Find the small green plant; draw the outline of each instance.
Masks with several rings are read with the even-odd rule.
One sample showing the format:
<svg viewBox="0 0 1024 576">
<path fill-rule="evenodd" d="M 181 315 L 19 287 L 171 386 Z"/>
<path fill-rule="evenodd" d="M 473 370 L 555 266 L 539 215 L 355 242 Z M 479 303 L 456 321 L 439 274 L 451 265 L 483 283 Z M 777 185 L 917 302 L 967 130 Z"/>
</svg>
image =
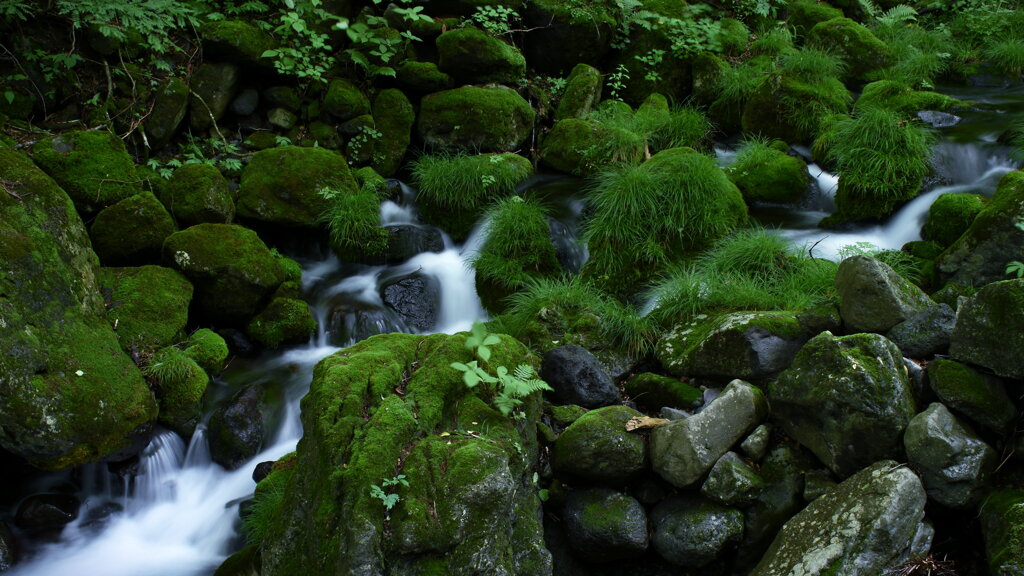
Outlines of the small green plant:
<svg viewBox="0 0 1024 576">
<path fill-rule="evenodd" d="M 315 25 L 322 22 L 334 22 L 334 26 L 339 29 L 348 28 L 348 20 L 333 14 L 322 8 L 322 0 L 284 0 L 285 7 L 279 12 L 277 25 L 273 27 L 273 33 L 281 39 L 281 46 L 266 50 L 261 56 L 272 59 L 275 67 L 280 73 L 296 77 L 303 81 L 323 83 L 327 81 L 325 74 L 334 64 L 333 48 L 328 42 L 330 38 Z"/>
<path fill-rule="evenodd" d="M 409 484 L 404 474 L 399 474 L 391 478 L 382 480 L 381 485 L 371 485 L 370 492 L 370 496 L 381 501 L 388 516 L 397 503 L 401 500 L 400 495 L 393 491 L 386 491 L 386 489 L 396 489 L 397 486 L 409 487 Z"/>
<path fill-rule="evenodd" d="M 1016 274 L 1016 278 L 1024 278 L 1024 262 L 1019 260 L 1015 260 L 1008 263 L 1005 273 L 1008 275 Z M 1018 217 L 1015 223 L 1015 226 L 1022 231 L 1024 231 L 1024 217 Z"/>
<path fill-rule="evenodd" d="M 383 138 L 383 133 L 371 126 L 362 126 L 358 134 L 354 136 L 349 140 L 347 152 L 349 166 L 356 166 L 360 164 L 365 160 L 374 161 L 380 161 L 380 159 L 372 157 L 376 142 Z"/>
<path fill-rule="evenodd" d="M 260 544 L 267 541 L 274 532 L 280 528 L 280 516 L 286 493 L 286 488 L 294 473 L 294 468 L 274 469 L 269 475 L 257 484 L 252 505 L 243 519 L 243 533 L 250 544 Z"/>
<path fill-rule="evenodd" d="M 621 93 L 626 87 L 630 76 L 627 67 L 623 64 L 619 64 L 614 72 L 609 74 L 606 83 L 608 87 L 610 96 L 614 100 L 621 100 Z"/>
<path fill-rule="evenodd" d="M 510 373 L 506 366 L 496 366 L 494 376 L 478 362 L 488 363 L 491 357 L 490 347 L 501 342 L 500 337 L 489 333 L 482 322 L 476 321 L 473 326 L 471 332 L 465 343 L 466 348 L 472 350 L 478 359 L 468 363 L 454 362 L 449 365 L 460 372 L 467 387 L 473 388 L 482 383 L 491 385 L 495 393 L 494 402 L 496 408 L 505 416 L 511 415 L 515 409 L 523 403 L 523 399 L 535 392 L 551 390 L 550 386 L 538 377 L 531 366 L 524 364 L 518 366 Z"/>
<path fill-rule="evenodd" d="M 649 82 L 658 82 L 661 78 L 658 68 L 662 63 L 666 51 L 657 49 L 653 49 L 644 55 L 638 55 L 634 58 L 645 66 L 645 72 L 644 79 Z"/>
<path fill-rule="evenodd" d="M 499 5 L 487 5 L 476 7 L 472 20 L 478 24 L 491 36 L 499 36 L 509 34 L 512 30 L 512 26 L 519 20 L 519 15 L 514 9 Z"/>
<path fill-rule="evenodd" d="M 186 164 L 204 164 L 214 166 L 223 171 L 237 171 L 243 167 L 243 160 L 247 155 L 235 144 L 229 141 L 216 138 L 205 138 L 197 137 L 187 134 L 180 148 L 180 158 L 173 158 L 163 161 L 156 158 L 151 158 L 147 161 L 147 165 L 158 173 L 163 179 L 170 179 L 175 169 Z"/>
</svg>

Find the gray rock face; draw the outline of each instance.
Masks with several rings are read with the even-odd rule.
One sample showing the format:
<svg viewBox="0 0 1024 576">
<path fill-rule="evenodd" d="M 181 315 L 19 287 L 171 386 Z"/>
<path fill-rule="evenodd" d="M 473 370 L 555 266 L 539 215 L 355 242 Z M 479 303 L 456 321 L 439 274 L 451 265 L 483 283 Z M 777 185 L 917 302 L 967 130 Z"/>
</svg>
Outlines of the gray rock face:
<svg viewBox="0 0 1024 576">
<path fill-rule="evenodd" d="M 755 461 L 759 461 L 765 456 L 770 438 L 770 431 L 766 425 L 760 425 L 741 443 L 740 447 L 743 453 L 749 458 Z"/>
<path fill-rule="evenodd" d="M 988 368 L 1001 377 L 1024 379 L 1024 355 L 1019 352 L 1024 349 L 1024 278 L 991 283 L 984 287 L 958 309 L 957 322 L 950 339 L 950 354 L 953 358 Z"/>
<path fill-rule="evenodd" d="M 928 358 L 935 354 L 944 352 L 948 349 L 950 336 L 956 322 L 956 313 L 948 304 L 936 304 L 914 313 L 904 321 L 896 325 L 886 334 L 887 338 L 896 344 L 905 356 L 913 358 Z"/>
<path fill-rule="evenodd" d="M 407 224 L 384 226 L 388 233 L 388 246 L 385 258 L 387 263 L 398 263 L 403 262 L 416 255 L 426 251 L 438 253 L 444 250 L 443 238 L 437 228 Z"/>
<path fill-rule="evenodd" d="M 614 405 L 591 411 L 579 418 L 560 435 L 554 445 L 552 465 L 556 473 L 573 481 L 611 485 L 621 485 L 636 477 L 646 469 L 648 463 L 646 442 L 643 435 L 626 431 L 625 426 L 627 421 L 642 414 L 626 406 Z"/>
<path fill-rule="evenodd" d="M 1017 419 L 1018 411 L 1008 394 L 1004 383 L 997 377 L 980 372 L 964 364 L 945 358 L 938 358 L 929 364 L 926 373 L 929 384 L 942 403 L 957 413 L 965 416 L 975 423 L 999 433 L 1006 433 Z"/>
<path fill-rule="evenodd" d="M 891 461 L 880 461 L 859 472 L 810 504 L 786 523 L 765 555 L 749 576 L 814 576 L 827 574 L 831 576 L 879 576 L 899 562 L 902 555 L 915 544 L 915 536 L 920 532 L 926 495 L 920 480 L 909 469 Z"/>
<path fill-rule="evenodd" d="M 619 403 L 621 399 L 619 393 L 612 380 L 595 356 L 580 346 L 569 345 L 555 348 L 546 353 L 542 361 L 540 376 L 553 388 L 555 397 L 565 404 L 574 404 L 588 408 L 594 408 Z"/>
<path fill-rule="evenodd" d="M 923 122 L 937 128 L 949 127 L 957 125 L 962 119 L 958 116 L 945 112 L 929 110 L 923 110 L 916 113 L 917 117 Z"/>
<path fill-rule="evenodd" d="M 707 565 L 741 540 L 743 533 L 743 515 L 739 510 L 719 505 L 692 496 L 675 496 L 664 501 L 654 508 L 651 515 L 651 522 L 653 526 L 652 546 L 664 558 L 675 565 L 698 568 Z"/>
<path fill-rule="evenodd" d="M 647 516 L 642 505 L 633 498 L 610 489 L 595 488 L 574 491 L 569 494 L 564 511 L 564 524 L 569 545 L 580 557 L 592 562 L 600 562 L 634 557 L 643 553 L 648 547 L 648 527 Z"/>
<path fill-rule="evenodd" d="M 384 285 L 382 289 L 383 302 L 398 313 L 406 324 L 421 331 L 429 331 L 436 325 L 440 304 L 440 287 L 430 278 L 419 274 L 415 274 Z"/>
<path fill-rule="evenodd" d="M 753 502 L 764 486 L 764 482 L 735 452 L 727 452 L 713 467 L 701 488 L 701 494 L 713 501 L 728 506 L 744 506 Z"/>
<path fill-rule="evenodd" d="M 251 386 L 219 408 L 210 419 L 209 428 L 209 441 L 212 460 L 231 470 L 237 469 L 241 464 L 258 453 L 263 444 L 264 437 L 263 418 L 261 410 L 261 403 L 263 399 L 263 390 L 258 386 Z"/>
<path fill-rule="evenodd" d="M 914 399 L 901 354 L 894 344 L 877 334 L 857 334 L 839 338 L 825 331 L 809 341 L 797 356 L 791 368 L 783 372 L 767 390 L 774 418 L 791 437 L 806 446 L 837 475 L 844 477 L 882 458 L 902 458 L 901 434 L 914 413 Z"/>
<path fill-rule="evenodd" d="M 870 257 L 858 255 L 846 259 L 840 264 L 835 281 L 840 300 L 840 312 L 848 332 L 873 332 L 884 333 L 916 312 L 934 304 L 922 290 L 897 274 L 886 264 Z"/>
<path fill-rule="evenodd" d="M 946 407 L 939 403 L 932 403 L 926 410 L 913 418 L 908 425 L 904 435 L 904 443 L 909 463 L 919 472 L 929 498 L 951 508 L 970 508 L 981 500 L 987 479 L 998 463 L 997 453 L 973 432 L 960 423 Z"/>
<path fill-rule="evenodd" d="M 768 405 L 761 391 L 748 383 L 735 379 L 703 411 L 686 419 L 674 421 L 654 429 L 651 435 L 651 459 L 653 469 L 666 480 L 677 487 L 684 488 L 694 485 L 730 448 L 758 425 L 768 415 Z"/>
<path fill-rule="evenodd" d="M 657 343 L 656 357 L 671 374 L 725 378 L 758 379 L 774 374 L 786 368 L 808 337 L 802 329 L 795 313 L 774 311 L 770 312 L 736 312 L 710 318 L 703 318 L 675 328 Z"/>
</svg>

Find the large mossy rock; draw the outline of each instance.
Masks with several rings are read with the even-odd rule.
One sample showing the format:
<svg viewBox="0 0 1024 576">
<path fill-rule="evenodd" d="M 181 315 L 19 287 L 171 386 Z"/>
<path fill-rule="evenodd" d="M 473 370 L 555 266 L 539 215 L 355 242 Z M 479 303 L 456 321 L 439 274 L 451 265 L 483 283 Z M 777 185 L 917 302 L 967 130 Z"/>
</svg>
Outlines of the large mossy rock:
<svg viewBox="0 0 1024 576">
<path fill-rule="evenodd" d="M 153 193 L 146 191 L 120 201 L 97 214 L 90 229 L 93 247 L 104 266 L 136 266 L 158 262 L 161 248 L 165 239 L 177 230 L 173 219 Z"/>
<path fill-rule="evenodd" d="M 283 344 L 305 342 L 316 329 L 317 325 L 309 306 L 304 300 L 293 298 L 274 298 L 268 306 L 253 318 L 246 328 L 247 333 L 257 342 L 268 348 L 275 348 Z"/>
<path fill-rule="evenodd" d="M 696 415 L 667 423 L 654 429 L 651 435 L 650 453 L 653 468 L 661 477 L 679 489 L 694 486 L 732 446 L 742 439 L 765 419 L 768 413 L 769 407 L 762 392 L 758 388 L 740 380 L 733 380 L 717 398 Z"/>
<path fill-rule="evenodd" d="M 439 56 L 438 69 L 442 72 L 448 74 L 459 84 L 483 84 L 488 83 L 513 84 L 525 75 L 526 60 L 519 50 L 497 38 L 491 36 L 476 28 L 468 27 L 448 31 L 437 38 L 436 43 Z"/>
<path fill-rule="evenodd" d="M 195 286 L 194 300 L 206 319 L 231 325 L 243 324 L 258 312 L 285 279 L 285 273 L 277 260 L 255 232 L 239 226 L 223 224 L 200 224 L 169 236 L 163 247 L 163 257 L 165 264 L 182 272 Z"/>
<path fill-rule="evenodd" d="M 188 311 L 193 292 L 192 284 L 180 273 L 174 270 L 158 266 L 144 266 L 128 268 L 101 268 L 98 277 L 106 301 L 107 317 L 125 351 L 143 351 L 166 347 L 182 340 L 188 317 Z"/>
<path fill-rule="evenodd" d="M 489 393 L 481 387 L 468 389 L 450 362 L 471 360 L 471 352 L 464 347 L 466 336 L 389 334 L 372 337 L 323 360 L 316 367 L 309 394 L 303 400 L 302 418 L 305 432 L 298 445 L 293 478 L 261 544 L 264 576 L 304 574 L 502 574 L 528 576 L 551 574 L 551 558 L 544 545 L 540 519 L 540 504 L 532 478 L 538 452 L 535 430 L 540 396 L 528 398 L 519 420 L 503 416 L 485 402 Z M 524 346 L 509 337 L 491 347 L 490 367 L 536 363 Z M 398 497 L 390 513 L 372 491 L 375 485 Z M 409 486 L 384 484 L 401 474 Z"/>
<path fill-rule="evenodd" d="M 178 223 L 184 227 L 202 223 L 232 223 L 235 212 L 234 195 L 227 180 L 215 166 L 204 164 L 187 164 L 177 168 L 159 198 Z"/>
<path fill-rule="evenodd" d="M 135 166 L 122 141 L 109 131 L 73 131 L 41 140 L 32 147 L 33 160 L 70 196 L 77 210 L 84 215 L 91 215 L 141 191 L 135 172 Z"/>
<path fill-rule="evenodd" d="M 789 203 L 796 202 L 804 196 L 810 183 L 810 179 L 806 164 L 801 158 L 788 155 L 784 151 L 773 148 L 765 148 L 762 154 L 747 160 L 741 160 L 731 166 L 726 172 L 730 179 L 740 190 L 746 202 Z"/>
<path fill-rule="evenodd" d="M 156 352 L 149 361 L 146 371 L 149 380 L 153 383 L 159 401 L 159 422 L 184 437 L 191 437 L 202 415 L 202 400 L 207 388 L 210 378 L 200 365 L 183 351 L 173 346 L 169 346 Z"/>
<path fill-rule="evenodd" d="M 142 126 L 152 149 L 158 151 L 168 144 L 174 136 L 185 117 L 187 112 L 189 99 L 189 85 L 183 80 L 175 76 L 170 76 L 155 88 L 155 96 L 152 110 Z"/>
<path fill-rule="evenodd" d="M 977 194 L 955 193 L 946 193 L 940 195 L 930 207 L 927 218 L 921 230 L 921 235 L 924 240 L 931 240 L 945 247 L 951 246 L 969 229 L 974 220 L 985 206 L 985 201 L 983 196 Z"/>
<path fill-rule="evenodd" d="M 1024 489 L 999 489 L 990 493 L 980 507 L 979 514 L 982 534 L 985 542 L 985 552 L 990 574 L 997 576 L 1010 576 L 1024 572 Z"/>
<path fill-rule="evenodd" d="M 752 133 L 789 142 L 808 142 L 814 138 L 821 122 L 829 113 L 841 113 L 848 110 L 852 99 L 850 94 L 840 81 L 829 77 L 815 83 L 807 82 L 794 76 L 777 73 L 769 76 L 761 82 L 744 104 L 741 119 L 742 130 L 746 133 Z"/>
<path fill-rule="evenodd" d="M 612 486 L 621 486 L 640 475 L 648 466 L 646 439 L 643 435 L 627 431 L 626 424 L 633 418 L 643 416 L 638 412 L 622 404 L 602 408 L 588 412 L 572 423 L 558 438 L 554 445 L 552 466 L 556 473 L 574 483 L 578 482 Z"/>
<path fill-rule="evenodd" d="M 563 521 L 569 546 L 578 557 L 590 562 L 607 562 L 640 556 L 647 549 L 649 542 L 647 515 L 642 505 L 633 497 L 607 488 L 591 488 L 573 491 L 569 494 L 563 513 Z"/>
<path fill-rule="evenodd" d="M 873 332 L 884 333 L 916 313 L 934 305 L 930 298 L 918 287 L 901 276 L 885 263 L 867 256 L 857 255 L 841 261 L 834 283 L 840 299 L 840 314 L 848 332 Z"/>
<path fill-rule="evenodd" d="M 200 65 L 192 75 L 190 80 L 189 127 L 194 132 L 203 132 L 213 127 L 223 116 L 237 93 L 241 75 L 240 68 L 234 64 L 208 61 Z"/>
<path fill-rule="evenodd" d="M 868 28 L 853 20 L 843 17 L 838 17 L 817 24 L 808 31 L 806 41 L 808 45 L 824 50 L 831 50 L 837 52 L 847 66 L 847 78 L 859 82 L 868 81 L 870 73 L 890 65 L 892 57 L 890 48 L 873 34 Z"/>
<path fill-rule="evenodd" d="M 584 118 L 596 107 L 600 100 L 603 84 L 603 77 L 598 69 L 581 62 L 574 67 L 566 80 L 566 85 L 555 112 L 554 119 L 557 121 L 569 118 Z"/>
<path fill-rule="evenodd" d="M 844 477 L 879 459 L 893 457 L 902 458 L 901 434 L 915 412 L 915 402 L 900 351 L 894 344 L 877 334 L 856 334 L 840 338 L 824 331 L 809 341 L 797 355 L 791 367 L 782 373 L 767 390 L 774 418 L 788 435 L 808 448 L 837 475 Z"/>
<path fill-rule="evenodd" d="M 979 286 L 1006 278 L 1006 266 L 1009 260 L 1024 260 L 1024 231 L 1016 225 L 1024 215 L 1024 171 L 1015 171 L 1007 174 L 1000 180 L 995 193 L 985 208 L 980 211 L 965 233 L 935 260 L 940 282 L 956 282 L 966 285 Z"/>
<path fill-rule="evenodd" d="M 963 304 L 958 311 L 957 321 L 950 338 L 950 355 L 955 359 L 988 368 L 998 375 L 1007 378 L 1024 379 L 1024 356 L 1020 353 L 1024 348 L 1024 278 L 991 283 L 985 286 Z"/>
<path fill-rule="evenodd" d="M 535 114 L 529 103 L 513 90 L 499 86 L 467 86 L 428 95 L 422 99 L 417 128 L 419 135 L 428 147 L 449 150 L 486 151 L 516 151 L 525 140 L 533 128 Z"/>
<path fill-rule="evenodd" d="M 740 510 L 707 501 L 698 497 L 686 495 L 671 497 L 659 503 L 651 512 L 651 522 L 653 530 L 652 545 L 661 556 L 675 565 L 693 568 L 705 567 L 741 541 L 743 533 L 743 515 Z"/>
<path fill-rule="evenodd" d="M 415 112 L 408 98 L 398 89 L 385 89 L 379 93 L 373 102 L 372 111 L 375 129 L 379 132 L 380 136 L 372 141 L 371 166 L 380 175 L 386 177 L 392 176 L 400 167 L 412 138 L 411 134 L 415 120 Z"/>
<path fill-rule="evenodd" d="M 328 197 L 331 193 L 355 195 L 359 191 L 344 157 L 336 152 L 321 148 L 305 148 L 294 145 L 258 151 L 242 172 L 237 205 L 238 217 L 285 227 L 300 228 L 314 228 L 317 224 L 317 220 L 329 206 Z"/>
<path fill-rule="evenodd" d="M 660 339 L 656 348 L 656 357 L 670 374 L 681 376 L 697 376 L 726 379 L 760 379 L 784 370 L 810 336 L 802 327 L 795 312 L 768 311 L 764 312 L 732 312 L 694 320 L 689 323 L 678 326 Z"/>
<path fill-rule="evenodd" d="M 984 489 L 999 460 L 997 452 L 957 419 L 946 407 L 939 403 L 932 403 L 927 409 L 914 417 L 905 430 L 904 441 L 908 462 L 920 475 L 929 498 L 947 507 L 963 509 L 975 506 L 982 499 Z"/>
<path fill-rule="evenodd" d="M 370 112 L 370 102 L 366 95 L 356 86 L 347 80 L 343 79 L 333 79 L 329 84 L 323 100 L 323 109 L 335 119 L 341 123 Z"/>
<path fill-rule="evenodd" d="M 156 403 L 139 370 L 122 350 L 105 316 L 104 303 L 95 276 L 97 260 L 73 203 L 57 184 L 23 156 L 0 145 L 0 171 L 8 183 L 0 198 L 0 348 L 6 352 L 0 357 L 0 446 L 37 466 L 49 469 L 65 468 L 110 455 L 129 447 L 135 434 L 145 430 L 156 416 Z"/>
<path fill-rule="evenodd" d="M 937 358 L 928 364 L 926 371 L 929 386 L 943 404 L 981 426 L 1000 434 L 1008 432 L 1017 418 L 1018 411 L 1010 397 L 1003 382 L 997 377 L 972 368 L 966 365 L 947 358 Z"/>
<path fill-rule="evenodd" d="M 603 125 L 599 123 L 576 118 L 566 118 L 556 123 L 541 143 L 540 152 L 541 162 L 554 169 L 577 176 L 589 176 L 607 167 L 612 163 L 626 161 L 634 163 L 642 162 L 646 149 L 644 138 L 620 127 Z"/>
<path fill-rule="evenodd" d="M 843 11 L 826 3 L 815 0 L 798 0 L 787 4 L 787 11 L 786 24 L 791 27 L 795 35 L 801 38 L 817 24 L 843 16 Z"/>
<path fill-rule="evenodd" d="M 911 470 L 893 461 L 883 460 L 862 470 L 811 503 L 787 522 L 750 576 L 881 576 L 910 556 L 927 554 L 931 539 L 920 537 L 925 530 L 923 520 L 926 495 L 920 480 Z"/>
<path fill-rule="evenodd" d="M 272 60 L 263 57 L 264 52 L 276 47 L 277 43 L 274 37 L 268 32 L 250 23 L 239 20 L 224 20 L 220 21 L 205 21 L 200 30 L 204 58 L 213 61 L 224 61 L 237 64 L 263 72 L 273 69 Z"/>
</svg>

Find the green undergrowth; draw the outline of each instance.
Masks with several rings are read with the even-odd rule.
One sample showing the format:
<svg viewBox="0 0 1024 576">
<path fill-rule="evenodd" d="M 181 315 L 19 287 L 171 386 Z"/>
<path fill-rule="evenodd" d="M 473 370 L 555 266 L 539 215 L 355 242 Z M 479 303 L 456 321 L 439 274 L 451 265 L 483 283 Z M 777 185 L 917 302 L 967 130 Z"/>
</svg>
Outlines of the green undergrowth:
<svg viewBox="0 0 1024 576">
<path fill-rule="evenodd" d="M 670 105 L 664 97 L 658 94 L 653 94 L 635 111 L 622 102 L 608 101 L 587 116 L 587 120 L 608 129 L 605 133 L 608 137 L 599 145 L 610 150 L 631 150 L 635 144 L 634 136 L 639 138 L 648 154 L 671 148 L 688 147 L 709 151 L 712 125 L 704 115 L 694 107 Z M 611 158 L 630 158 L 629 154 L 607 154 Z M 617 142 L 617 135 L 626 141 Z"/>
<path fill-rule="evenodd" d="M 830 298 L 833 294 L 837 265 L 831 261 L 813 258 L 795 248 L 784 238 L 768 230 L 749 227 L 721 240 L 693 261 L 672 267 L 654 284 L 646 295 L 653 306 L 648 318 L 658 325 L 669 326 L 690 319 L 699 314 L 715 311 L 748 310 L 790 310 L 807 308 Z"/>
</svg>

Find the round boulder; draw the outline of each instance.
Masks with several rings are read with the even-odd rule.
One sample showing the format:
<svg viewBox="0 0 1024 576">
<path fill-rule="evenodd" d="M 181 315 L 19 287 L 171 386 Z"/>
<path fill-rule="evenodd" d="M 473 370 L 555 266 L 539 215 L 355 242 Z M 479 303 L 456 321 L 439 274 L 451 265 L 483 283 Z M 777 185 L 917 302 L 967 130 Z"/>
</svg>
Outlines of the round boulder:
<svg viewBox="0 0 1024 576">
<path fill-rule="evenodd" d="M 566 533 L 570 546 L 579 557 L 591 562 L 603 562 L 640 556 L 648 547 L 648 527 L 647 516 L 642 505 L 633 498 L 610 489 L 593 488 L 573 491 L 569 494 L 563 516 Z"/>
<path fill-rule="evenodd" d="M 680 566 L 698 568 L 705 566 L 721 556 L 725 551 L 739 543 L 743 535 L 743 514 L 739 510 L 719 505 L 692 496 L 675 496 L 664 501 L 654 508 L 651 514 L 651 523 L 653 527 L 652 544 L 656 551 L 669 562 Z"/>
<path fill-rule="evenodd" d="M 420 136 L 428 147 L 452 150 L 470 150 L 482 152 L 501 151 L 515 151 L 524 142 L 533 128 L 534 112 L 529 103 L 513 90 L 499 86 L 490 85 L 484 87 L 470 86 L 429 94 L 422 99 L 417 128 Z"/>
<path fill-rule="evenodd" d="M 588 408 L 596 408 L 621 402 L 619 392 L 611 378 L 596 357 L 587 350 L 579 346 L 570 345 L 555 348 L 546 353 L 542 361 L 540 375 L 554 390 L 553 394 L 562 404 L 574 404 Z"/>
<path fill-rule="evenodd" d="M 643 415 L 627 406 L 616 405 L 602 408 L 586 413 L 566 429 L 555 442 L 553 454 L 553 467 L 556 473 L 572 481 L 616 486 L 628 482 L 643 472 L 648 464 L 646 442 L 643 435 L 626 431 L 626 424 L 629 420 Z"/>
</svg>

